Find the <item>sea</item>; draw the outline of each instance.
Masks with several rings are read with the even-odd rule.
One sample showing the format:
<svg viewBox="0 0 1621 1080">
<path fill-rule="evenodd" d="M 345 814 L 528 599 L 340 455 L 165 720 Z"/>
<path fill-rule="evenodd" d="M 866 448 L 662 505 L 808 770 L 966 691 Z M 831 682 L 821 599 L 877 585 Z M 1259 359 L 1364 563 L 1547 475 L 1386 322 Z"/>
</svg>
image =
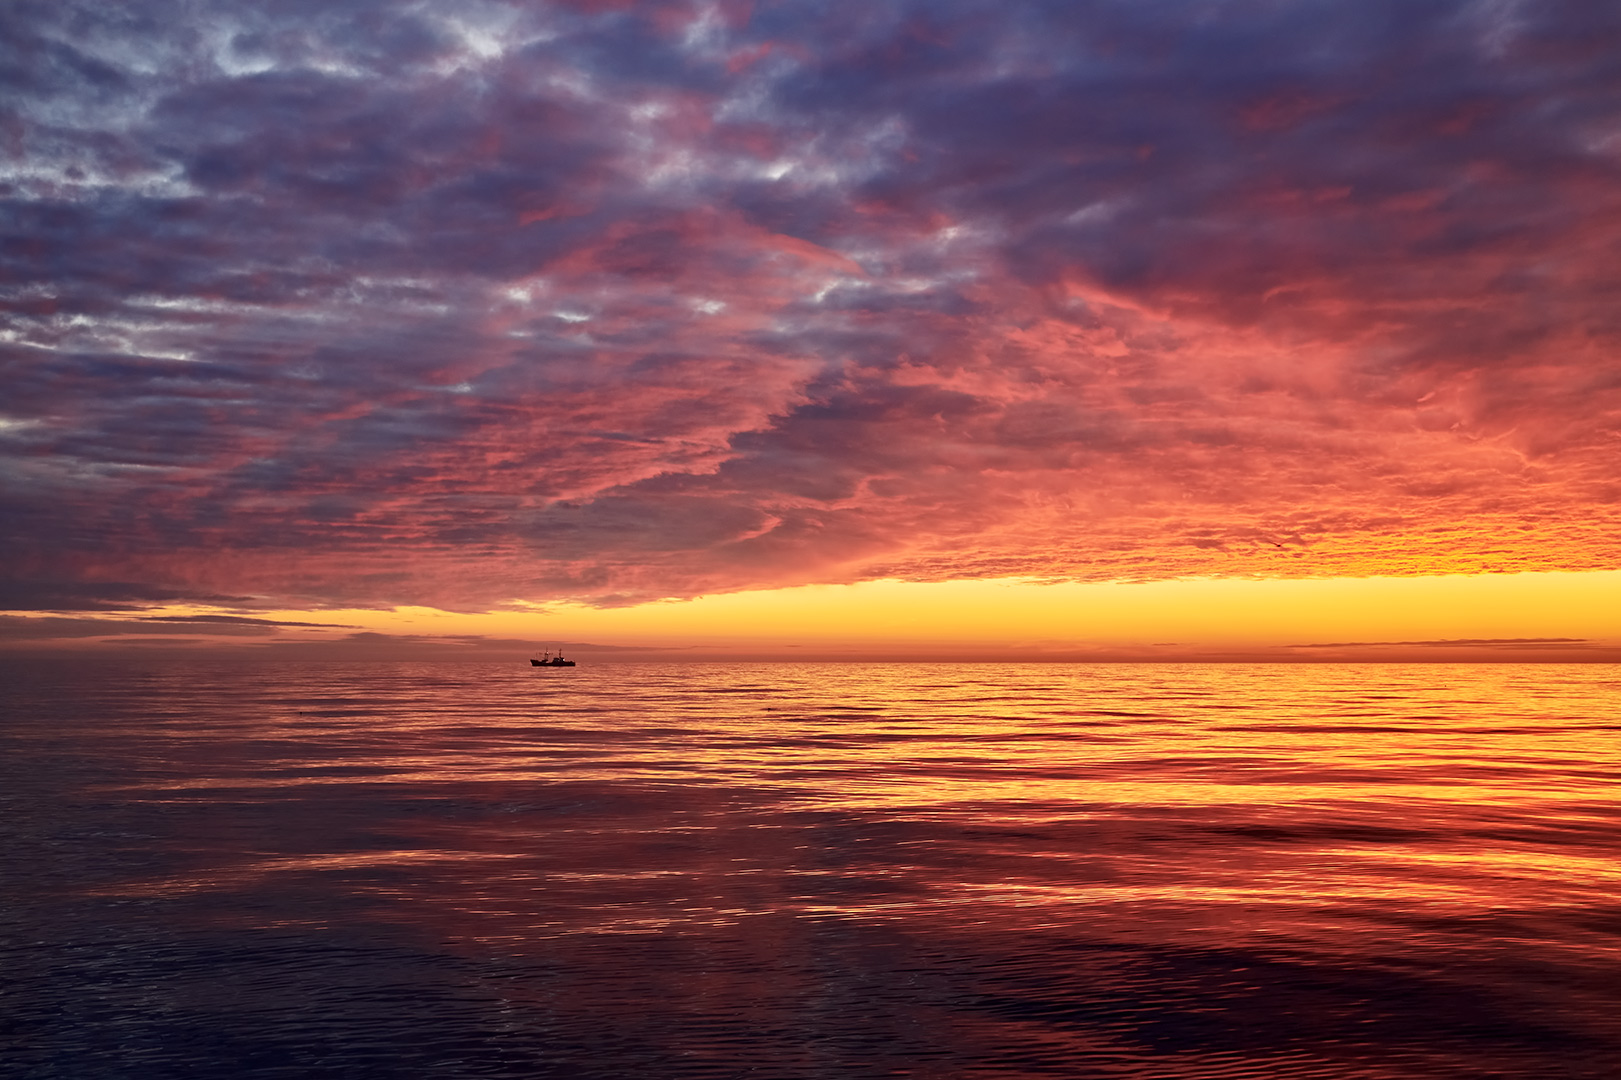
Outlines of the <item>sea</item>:
<svg viewBox="0 0 1621 1080">
<path fill-rule="evenodd" d="M 519 663 L 6 662 L 0 706 L 0 1074 L 9 1080 L 687 1078 L 1607 1078 L 1621 1076 L 1621 670 L 1615 665 L 599 664 L 536 670 Z"/>
</svg>

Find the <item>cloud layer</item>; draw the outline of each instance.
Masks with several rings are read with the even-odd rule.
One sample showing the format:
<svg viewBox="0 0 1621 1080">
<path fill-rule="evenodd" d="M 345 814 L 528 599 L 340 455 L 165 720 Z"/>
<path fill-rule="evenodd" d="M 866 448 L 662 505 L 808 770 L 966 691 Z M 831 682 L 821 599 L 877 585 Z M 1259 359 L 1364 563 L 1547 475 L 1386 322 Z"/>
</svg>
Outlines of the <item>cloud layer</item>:
<svg viewBox="0 0 1621 1080">
<path fill-rule="evenodd" d="M 470 611 L 513 599 L 618 602 L 817 581 L 1019 575 L 1106 579 L 1614 568 L 1621 548 L 1621 9 L 1598 3 L 979 3 L 966 0 L 748 3 L 20 3 L 0 13 L 1 364 L 0 558 L 11 610 L 116 610 L 173 600 L 279 606 L 427 604 Z"/>
</svg>

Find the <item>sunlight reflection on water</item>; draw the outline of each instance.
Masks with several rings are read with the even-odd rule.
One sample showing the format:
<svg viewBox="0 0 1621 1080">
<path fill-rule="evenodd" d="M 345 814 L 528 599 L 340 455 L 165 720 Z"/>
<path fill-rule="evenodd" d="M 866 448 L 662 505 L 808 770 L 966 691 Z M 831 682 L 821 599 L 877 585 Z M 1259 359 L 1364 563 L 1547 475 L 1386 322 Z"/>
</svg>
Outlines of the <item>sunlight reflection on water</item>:
<svg viewBox="0 0 1621 1080">
<path fill-rule="evenodd" d="M 16 707 L 4 730 L 8 880 L 3 961 L 14 979 L 14 1076 L 730 1076 L 1601 1077 L 1620 1056 L 1621 910 L 1613 785 L 1621 768 L 1621 672 L 1606 666 L 1276 666 L 606 665 L 566 670 L 404 664 L 257 667 L 157 666 L 84 674 L 50 666 L 9 671 Z"/>
</svg>

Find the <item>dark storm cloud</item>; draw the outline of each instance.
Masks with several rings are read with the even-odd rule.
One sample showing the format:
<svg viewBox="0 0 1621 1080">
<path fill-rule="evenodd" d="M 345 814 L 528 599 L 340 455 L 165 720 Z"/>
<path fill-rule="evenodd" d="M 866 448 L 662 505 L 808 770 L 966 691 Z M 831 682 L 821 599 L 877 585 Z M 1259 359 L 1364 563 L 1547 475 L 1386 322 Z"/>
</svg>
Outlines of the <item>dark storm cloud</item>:
<svg viewBox="0 0 1621 1080">
<path fill-rule="evenodd" d="M 800 581 L 1027 573 L 1101 578 L 1595 568 L 1615 565 L 1621 275 L 1621 10 L 1585 3 L 974 3 L 590 4 L 138 3 L 11 3 L 0 16 L 0 379 L 0 539 L 15 610 L 89 610 L 251 595 L 273 605 L 425 603 L 467 609 L 515 598 L 575 596 L 607 603 Z"/>
</svg>

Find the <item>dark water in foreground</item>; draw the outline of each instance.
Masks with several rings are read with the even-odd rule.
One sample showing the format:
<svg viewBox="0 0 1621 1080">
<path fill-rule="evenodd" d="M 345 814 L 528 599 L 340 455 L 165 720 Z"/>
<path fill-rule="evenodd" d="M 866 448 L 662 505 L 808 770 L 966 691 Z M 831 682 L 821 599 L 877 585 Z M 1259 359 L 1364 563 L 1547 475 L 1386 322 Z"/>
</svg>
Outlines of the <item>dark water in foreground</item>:
<svg viewBox="0 0 1621 1080">
<path fill-rule="evenodd" d="M 940 1077 L 1608 1077 L 1621 1075 L 1621 669 L 1603 666 L 601 666 L 549 672 L 504 665 L 7 667 L 0 741 L 0 1037 L 5 1077 L 661 1078 Z"/>
</svg>

